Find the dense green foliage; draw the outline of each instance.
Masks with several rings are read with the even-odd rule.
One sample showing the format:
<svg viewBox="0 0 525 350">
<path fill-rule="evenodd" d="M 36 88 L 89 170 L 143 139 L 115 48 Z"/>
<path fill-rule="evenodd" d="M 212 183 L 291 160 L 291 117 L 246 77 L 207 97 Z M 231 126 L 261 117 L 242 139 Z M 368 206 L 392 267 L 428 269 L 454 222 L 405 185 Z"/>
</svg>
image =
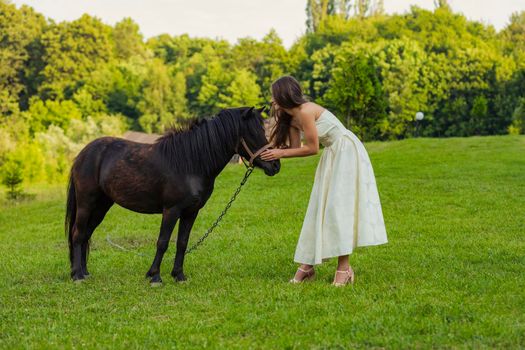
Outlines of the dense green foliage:
<svg viewBox="0 0 525 350">
<path fill-rule="evenodd" d="M 70 160 L 87 140 L 103 134 L 118 135 L 128 128 L 160 133 L 190 117 L 213 115 L 221 108 L 243 105 L 259 105 L 269 101 L 271 81 L 282 75 L 291 74 L 298 78 L 311 98 L 334 110 L 345 124 L 365 140 L 384 140 L 411 137 L 414 132 L 414 114 L 423 111 L 426 117 L 420 126 L 421 134 L 428 136 L 458 136 L 523 133 L 525 128 L 525 12 L 513 14 L 507 27 L 498 33 L 492 27 L 468 20 L 462 15 L 453 13 L 445 0 L 437 1 L 434 12 L 414 7 L 406 14 L 384 15 L 383 1 L 306 0 L 306 33 L 287 50 L 275 31 L 271 31 L 261 40 L 243 38 L 233 45 L 224 40 L 163 35 L 144 40 L 135 21 L 127 17 L 112 27 L 86 14 L 74 21 L 57 23 L 46 19 L 28 6 L 17 7 L 6 0 L 0 0 L 0 165 L 19 160 L 25 181 L 56 181 L 65 178 Z"/>
<path fill-rule="evenodd" d="M 260 171 L 255 172 L 221 224 L 199 249 L 187 256 L 185 264 L 188 282 L 177 285 L 170 276 L 175 250 L 173 238 L 162 265 L 164 287 L 151 289 L 144 275 L 153 258 L 161 217 L 156 215 L 137 214 L 115 206 L 95 233 L 90 258 L 91 278 L 79 286 L 70 281 L 66 239 L 63 234 L 64 186 L 38 189 L 41 200 L 0 208 L 0 348 L 100 348 L 253 349 L 519 349 L 525 347 L 525 245 L 523 238 L 525 160 L 522 156 L 525 143 L 525 136 L 490 136 L 483 137 L 436 139 L 421 138 L 398 141 L 365 143 L 375 170 L 389 241 L 386 245 L 356 249 L 349 259 L 356 272 L 356 285 L 340 289 L 330 285 L 336 265 L 334 259 L 318 267 L 317 281 L 303 285 L 290 285 L 287 281 L 296 272 L 293 255 L 314 175 L 317 157 L 284 160 L 281 173 L 274 177 L 267 177 Z M 242 177 L 244 166 L 230 165 L 218 178 L 215 192 L 197 220 L 189 243 L 195 242 L 220 212 Z M 147 256 L 142 257 L 115 249 L 105 241 L 108 234 L 114 242 Z"/>
</svg>

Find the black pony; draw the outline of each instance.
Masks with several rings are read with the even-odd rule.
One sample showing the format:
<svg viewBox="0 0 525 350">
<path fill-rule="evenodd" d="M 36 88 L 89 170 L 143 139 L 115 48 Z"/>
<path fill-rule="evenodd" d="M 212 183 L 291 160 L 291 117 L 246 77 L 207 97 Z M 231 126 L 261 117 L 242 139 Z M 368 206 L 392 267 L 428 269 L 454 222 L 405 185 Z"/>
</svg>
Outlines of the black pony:
<svg viewBox="0 0 525 350">
<path fill-rule="evenodd" d="M 249 159 L 252 152 L 268 146 L 261 115 L 262 109 L 244 107 L 223 110 L 214 118 L 195 121 L 192 125 L 184 130 L 170 130 L 154 144 L 143 144 L 112 137 L 102 137 L 88 144 L 77 156 L 72 167 L 69 183 L 65 224 L 68 237 L 72 280 L 82 280 L 88 275 L 87 258 L 90 237 L 114 203 L 138 213 L 163 213 L 155 258 L 146 276 L 151 278 L 151 282 L 161 282 L 160 265 L 176 223 L 180 217 L 175 263 L 171 275 L 178 281 L 184 281 L 183 261 L 191 229 L 200 209 L 204 206 L 213 191 L 215 179 L 235 153 Z M 253 162 L 254 166 L 262 168 L 267 175 L 272 176 L 279 172 L 280 165 L 279 161 L 266 162 L 257 157 Z M 247 144 L 242 148 L 241 143 Z"/>
</svg>

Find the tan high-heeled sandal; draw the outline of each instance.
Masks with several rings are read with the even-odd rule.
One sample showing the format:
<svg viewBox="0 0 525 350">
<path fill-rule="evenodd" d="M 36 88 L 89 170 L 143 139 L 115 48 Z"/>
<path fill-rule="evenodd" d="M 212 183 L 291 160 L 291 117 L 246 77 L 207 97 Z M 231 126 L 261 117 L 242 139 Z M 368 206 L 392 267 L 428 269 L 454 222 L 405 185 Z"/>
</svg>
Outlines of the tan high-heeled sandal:
<svg viewBox="0 0 525 350">
<path fill-rule="evenodd" d="M 341 287 L 347 285 L 349 281 L 352 285 L 354 282 L 355 278 L 355 274 L 353 270 L 354 269 L 349 268 L 348 270 L 342 270 L 344 271 L 336 270 L 336 271 L 332 285 L 336 286 L 337 287 Z M 337 273 L 343 273 L 347 274 L 347 276 L 344 282 L 336 282 Z"/>
<path fill-rule="evenodd" d="M 301 280 L 297 280 L 295 277 L 288 282 L 295 284 L 301 283 L 305 281 L 311 280 L 313 279 L 315 275 L 315 271 L 313 267 L 312 266 L 309 270 L 305 270 L 299 267 L 298 270 L 302 272 L 308 274 Z"/>
</svg>

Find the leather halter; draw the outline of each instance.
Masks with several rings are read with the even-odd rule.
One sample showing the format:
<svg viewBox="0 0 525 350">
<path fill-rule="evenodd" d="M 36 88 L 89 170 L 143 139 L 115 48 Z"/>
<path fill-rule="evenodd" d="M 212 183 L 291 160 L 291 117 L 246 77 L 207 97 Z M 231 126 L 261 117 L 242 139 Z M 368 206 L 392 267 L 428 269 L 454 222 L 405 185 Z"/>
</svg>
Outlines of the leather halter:
<svg viewBox="0 0 525 350">
<path fill-rule="evenodd" d="M 249 156 L 250 156 L 249 163 L 249 167 L 253 167 L 253 162 L 260 154 L 272 146 L 269 144 L 265 145 L 259 149 L 254 153 L 251 151 L 244 139 L 244 138 L 240 137 L 240 142 Z M 237 153 L 239 153 L 238 150 Z M 243 161 L 244 163 L 244 158 Z"/>
</svg>

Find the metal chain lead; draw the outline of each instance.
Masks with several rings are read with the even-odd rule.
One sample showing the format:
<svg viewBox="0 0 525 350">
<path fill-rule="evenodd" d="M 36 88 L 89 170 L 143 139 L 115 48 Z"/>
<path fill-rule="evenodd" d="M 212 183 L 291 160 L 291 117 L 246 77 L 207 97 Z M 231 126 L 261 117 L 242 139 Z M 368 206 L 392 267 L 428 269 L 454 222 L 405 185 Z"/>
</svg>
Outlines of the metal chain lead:
<svg viewBox="0 0 525 350">
<path fill-rule="evenodd" d="M 222 212 L 216 220 L 201 238 L 192 246 L 186 251 L 186 255 L 187 254 L 195 250 L 208 236 L 218 225 L 219 223 L 226 214 L 229 209 L 244 185 L 247 182 L 248 178 L 254 170 L 254 166 L 247 166 L 247 169 L 243 179 L 231 198 Z"/>
</svg>

